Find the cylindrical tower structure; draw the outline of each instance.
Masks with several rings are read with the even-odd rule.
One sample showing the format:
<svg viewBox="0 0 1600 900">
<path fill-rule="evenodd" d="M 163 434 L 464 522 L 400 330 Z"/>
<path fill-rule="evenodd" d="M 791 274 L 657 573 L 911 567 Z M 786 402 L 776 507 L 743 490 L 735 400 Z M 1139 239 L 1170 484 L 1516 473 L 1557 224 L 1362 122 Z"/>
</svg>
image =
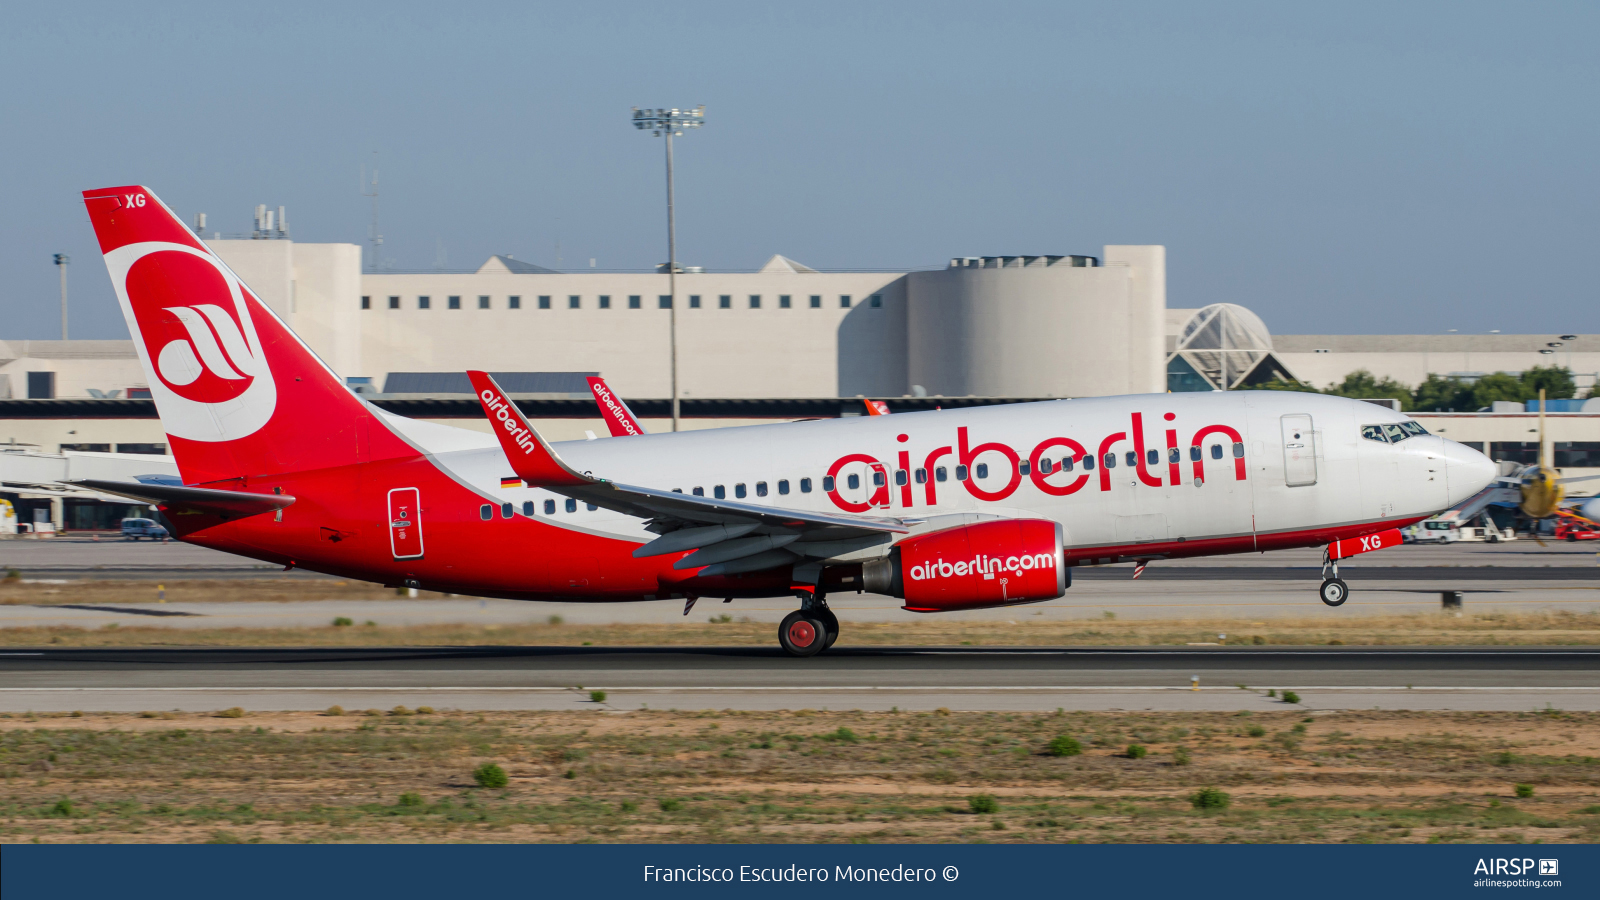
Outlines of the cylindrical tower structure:
<svg viewBox="0 0 1600 900">
<path fill-rule="evenodd" d="M 908 381 L 934 395 L 967 396 L 1079 397 L 1162 391 L 1163 385 L 1149 383 L 1162 372 L 1161 315 L 1151 315 L 1151 308 L 1163 308 L 1166 299 L 1148 288 L 1152 283 L 1164 287 L 1164 274 L 1137 270 L 1127 263 L 1102 267 L 1097 258 L 1085 256 L 1010 256 L 954 259 L 945 270 L 913 273 L 908 276 Z"/>
</svg>

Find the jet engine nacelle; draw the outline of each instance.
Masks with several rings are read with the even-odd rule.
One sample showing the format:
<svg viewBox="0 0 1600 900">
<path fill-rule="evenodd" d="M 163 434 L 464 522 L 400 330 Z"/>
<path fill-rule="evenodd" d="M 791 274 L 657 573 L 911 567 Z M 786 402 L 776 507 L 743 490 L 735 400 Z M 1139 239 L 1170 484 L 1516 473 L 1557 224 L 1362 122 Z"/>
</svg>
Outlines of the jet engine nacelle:
<svg viewBox="0 0 1600 900">
<path fill-rule="evenodd" d="M 897 544 L 885 558 L 863 564 L 863 587 L 869 591 L 904 599 L 906 611 L 929 612 L 987 608 L 1060 598 L 1070 584 L 1070 574 L 1065 564 L 1063 531 L 1059 523 L 1035 519 L 1010 519 L 974 523 L 910 537 Z"/>
</svg>

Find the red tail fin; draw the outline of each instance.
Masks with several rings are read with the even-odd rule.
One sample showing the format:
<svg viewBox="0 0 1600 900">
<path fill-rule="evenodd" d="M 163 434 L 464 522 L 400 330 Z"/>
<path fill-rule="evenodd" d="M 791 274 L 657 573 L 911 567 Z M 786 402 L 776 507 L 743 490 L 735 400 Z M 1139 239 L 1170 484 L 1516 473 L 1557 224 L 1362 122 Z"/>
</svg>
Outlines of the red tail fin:
<svg viewBox="0 0 1600 900">
<path fill-rule="evenodd" d="M 139 185 L 87 191 L 83 195 L 125 318 L 183 478 L 191 484 L 344 465 L 359 461 L 367 409 L 331 371 L 151 191 Z"/>
<path fill-rule="evenodd" d="M 643 427 L 625 403 L 611 390 L 602 377 L 590 376 L 586 379 L 595 397 L 603 418 L 612 437 L 641 435 L 646 433 Z"/>
</svg>

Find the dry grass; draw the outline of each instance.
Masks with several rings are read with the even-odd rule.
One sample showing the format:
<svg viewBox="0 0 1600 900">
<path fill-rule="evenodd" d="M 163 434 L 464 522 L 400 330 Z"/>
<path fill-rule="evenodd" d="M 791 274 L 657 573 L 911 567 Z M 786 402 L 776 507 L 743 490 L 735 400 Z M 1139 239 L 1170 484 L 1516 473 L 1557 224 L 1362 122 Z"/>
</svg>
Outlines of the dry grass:
<svg viewBox="0 0 1600 900">
<path fill-rule="evenodd" d="M 844 623 L 839 646 L 1148 646 L 1216 642 L 1218 633 L 1227 634 L 1229 645 L 1297 646 L 1312 645 L 1387 646 L 1442 645 L 1469 646 L 1600 645 L 1600 615 L 1559 611 L 1521 614 L 1469 614 L 1458 618 L 1437 614 L 1334 618 L 1278 619 L 1255 623 L 1236 619 L 1105 620 L 1052 621 L 1022 617 L 1014 621 L 976 621 L 914 616 L 892 623 Z M 522 646 L 770 646 L 775 640 L 775 626 L 747 621 L 714 622 L 687 620 L 680 624 L 568 624 L 375 626 L 233 629 L 108 626 L 96 629 L 61 626 L 0 629 L 0 646 L 134 647 L 142 646 L 443 646 L 479 645 Z"/>
<path fill-rule="evenodd" d="M 1208 713 L 1084 713 L 606 712 L 378 714 L 243 713 L 243 718 L 174 714 L 0 717 L 0 840 L 58 842 L 342 841 L 733 842 L 1593 842 L 1600 839 L 1600 715 L 1563 713 Z M 511 777 L 505 789 L 478 789 L 470 773 L 485 761 L 499 763 Z M 1205 786 L 1221 789 L 1233 798 L 1226 810 L 1196 811 L 1187 798 Z M 1044 752 L 1063 733 L 1082 741 L 1082 755 L 1057 757 Z M 995 796 L 998 811 L 974 814 L 971 796 Z M 1151 750 L 1144 760 L 1121 755 L 1135 741 Z M 1533 798 L 1515 799 L 1516 783 L 1534 785 Z"/>
<path fill-rule="evenodd" d="M 192 580 L 76 580 L 34 579 L 26 576 L 15 579 L 0 579 L 0 605 L 74 603 L 78 604 L 133 603 L 157 603 L 160 588 L 164 588 L 167 602 L 282 602 L 340 600 L 393 600 L 405 593 L 367 582 L 334 580 L 321 578 L 263 577 L 256 576 L 234 579 Z M 422 597 L 437 598 L 447 595 L 423 592 Z"/>
</svg>

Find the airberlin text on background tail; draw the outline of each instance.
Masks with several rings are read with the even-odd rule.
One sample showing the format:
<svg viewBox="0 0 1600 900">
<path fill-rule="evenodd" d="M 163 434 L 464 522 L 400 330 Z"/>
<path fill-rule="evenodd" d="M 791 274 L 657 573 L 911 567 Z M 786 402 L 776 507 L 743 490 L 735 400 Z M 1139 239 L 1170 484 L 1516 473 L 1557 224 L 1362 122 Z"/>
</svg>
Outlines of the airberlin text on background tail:
<svg viewBox="0 0 1600 900">
<path fill-rule="evenodd" d="M 353 392 L 147 189 L 134 186 L 85 192 L 85 200 L 185 485 L 179 491 L 129 483 L 117 490 L 167 508 L 180 539 L 244 556 L 353 578 L 475 596 L 602 601 L 661 599 L 692 605 L 698 597 L 796 596 L 799 605 L 779 629 L 783 648 L 801 657 L 825 649 L 840 633 L 828 594 L 868 589 L 902 597 L 908 610 L 927 612 L 1036 602 L 1062 596 L 1075 565 L 1323 545 L 1385 533 L 1462 502 L 1493 480 L 1494 464 L 1470 448 L 1432 435 L 1399 413 L 1359 401 L 1302 393 L 1155 394 L 884 415 L 650 435 L 599 378 L 590 382 L 613 435 L 633 438 L 549 444 L 485 372 L 469 373 L 493 435 L 407 419 L 378 410 Z"/>
<path fill-rule="evenodd" d="M 641 435 L 647 433 L 639 421 L 626 404 L 609 386 L 601 376 L 588 376 L 586 380 L 596 400 L 598 407 L 611 435 L 615 437 Z"/>
</svg>

